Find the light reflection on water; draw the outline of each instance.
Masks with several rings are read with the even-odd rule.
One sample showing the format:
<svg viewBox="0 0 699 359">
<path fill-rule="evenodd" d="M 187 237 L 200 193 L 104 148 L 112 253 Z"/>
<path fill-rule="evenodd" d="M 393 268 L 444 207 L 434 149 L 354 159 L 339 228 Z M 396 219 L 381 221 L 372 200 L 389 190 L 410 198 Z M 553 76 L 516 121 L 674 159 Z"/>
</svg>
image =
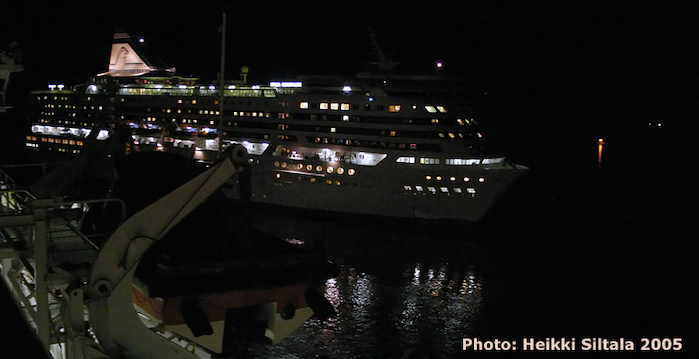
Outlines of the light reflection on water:
<svg viewBox="0 0 699 359">
<path fill-rule="evenodd" d="M 258 358 L 423 358 L 428 353 L 437 358 L 448 357 L 461 352 L 461 339 L 472 334 L 482 308 L 482 284 L 472 267 L 441 262 L 431 263 L 418 263 L 404 268 L 399 278 L 379 272 L 370 274 L 358 270 L 347 263 L 343 265 L 337 277 L 327 281 L 325 295 L 337 310 L 338 316 L 326 321 L 310 320 L 279 345 L 263 347 L 253 355 Z"/>
</svg>

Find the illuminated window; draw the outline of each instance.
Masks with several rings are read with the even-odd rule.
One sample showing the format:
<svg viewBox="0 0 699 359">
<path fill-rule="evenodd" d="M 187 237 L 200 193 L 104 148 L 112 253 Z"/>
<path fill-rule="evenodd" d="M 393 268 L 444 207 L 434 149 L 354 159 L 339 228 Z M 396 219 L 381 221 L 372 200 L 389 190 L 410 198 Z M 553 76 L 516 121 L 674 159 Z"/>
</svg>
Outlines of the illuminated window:
<svg viewBox="0 0 699 359">
<path fill-rule="evenodd" d="M 302 109 L 308 109 L 309 107 L 309 103 L 307 102 L 300 102 L 299 108 L 300 107 Z"/>
<path fill-rule="evenodd" d="M 418 192 L 422 192 L 423 191 L 423 187 L 421 186 L 416 186 L 416 189 Z"/>
<path fill-rule="evenodd" d="M 439 123 L 439 119 L 433 118 L 432 120 L 431 118 L 431 123 Z"/>
<path fill-rule="evenodd" d="M 464 182 L 469 182 L 470 180 L 470 178 L 468 177 L 464 177 Z"/>
<path fill-rule="evenodd" d="M 445 162 L 448 165 L 477 165 L 481 163 L 481 159 L 460 159 L 456 158 L 458 159 L 446 159 Z"/>
<path fill-rule="evenodd" d="M 309 172 L 310 171 L 312 170 L 313 166 L 309 164 L 306 166 L 306 168 Z"/>
<path fill-rule="evenodd" d="M 193 104 L 196 104 L 198 102 L 195 100 L 191 100 L 192 105 Z"/>
<path fill-rule="evenodd" d="M 440 160 L 436 158 L 420 158 L 420 164 L 422 164 L 435 165 L 440 163 Z"/>
<path fill-rule="evenodd" d="M 442 177 L 441 176 L 437 176 L 436 179 L 437 181 L 441 181 L 442 179 Z"/>
<path fill-rule="evenodd" d="M 475 194 L 476 192 L 475 188 L 467 188 L 467 192 L 471 194 Z"/>
<path fill-rule="evenodd" d="M 504 157 L 500 157 L 498 158 L 489 158 L 483 159 L 482 164 L 490 164 L 499 163 L 503 161 L 504 161 Z"/>
<path fill-rule="evenodd" d="M 339 167 L 336 172 L 341 175 L 344 173 L 344 169 L 341 167 Z"/>
<path fill-rule="evenodd" d="M 341 110 L 346 111 L 350 110 L 350 105 L 347 103 L 342 103 L 341 106 Z"/>
<path fill-rule="evenodd" d="M 401 108 L 401 105 L 389 105 L 389 112 L 399 112 Z"/>
<path fill-rule="evenodd" d="M 429 113 L 436 113 L 437 111 L 437 109 L 433 106 L 426 105 L 425 108 Z"/>
<path fill-rule="evenodd" d="M 446 193 L 450 192 L 449 191 L 447 187 L 440 187 L 441 192 Z"/>
<path fill-rule="evenodd" d="M 407 185 L 404 185 L 404 190 L 407 191 L 411 191 L 411 186 Z"/>
<path fill-rule="evenodd" d="M 410 157 L 402 156 L 404 157 L 400 157 L 395 161 L 398 163 L 415 163 L 415 157 Z"/>
<path fill-rule="evenodd" d="M 353 176 L 355 174 L 355 170 L 354 169 L 350 169 L 347 171 L 348 175 Z"/>
<path fill-rule="evenodd" d="M 454 188 L 454 192 L 457 193 L 462 193 L 462 192 L 461 188 Z"/>
<path fill-rule="evenodd" d="M 318 172 L 322 172 L 323 171 L 323 167 L 319 165 L 316 167 L 316 171 Z"/>
<path fill-rule="evenodd" d="M 446 107 L 441 106 L 437 106 L 437 110 L 442 113 L 446 113 L 448 111 L 444 108 Z"/>
<path fill-rule="evenodd" d="M 396 135 L 396 131 L 390 131 L 389 135 L 392 137 L 395 137 Z"/>
<path fill-rule="evenodd" d="M 328 108 L 328 103 L 322 102 L 321 102 L 319 106 L 319 109 L 323 110 L 327 110 Z"/>
<path fill-rule="evenodd" d="M 326 168 L 327 173 L 333 173 L 334 169 L 334 168 L 329 166 L 329 167 Z"/>
<path fill-rule="evenodd" d="M 331 103 L 330 105 L 330 109 L 333 110 L 338 110 L 339 108 L 339 103 Z"/>
<path fill-rule="evenodd" d="M 485 178 L 481 177 L 478 181 L 482 183 L 485 182 Z"/>
</svg>

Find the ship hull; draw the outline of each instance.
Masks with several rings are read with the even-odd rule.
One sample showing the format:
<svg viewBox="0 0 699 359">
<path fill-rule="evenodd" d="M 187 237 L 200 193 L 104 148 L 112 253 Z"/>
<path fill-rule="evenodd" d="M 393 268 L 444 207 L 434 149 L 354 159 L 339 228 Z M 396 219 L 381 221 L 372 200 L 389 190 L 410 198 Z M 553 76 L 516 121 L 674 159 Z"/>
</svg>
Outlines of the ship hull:
<svg viewBox="0 0 699 359">
<path fill-rule="evenodd" d="M 328 173 L 324 165 L 317 171 L 318 166 L 310 165 L 311 171 L 303 164 L 288 164 L 286 169 L 274 165 L 274 158 L 257 160 L 251 169 L 248 199 L 252 202 L 294 208 L 366 215 L 404 218 L 479 221 L 487 212 L 525 172 L 519 167 L 507 164 L 482 169 L 416 168 L 400 169 L 388 164 L 382 167 L 358 168 L 352 177 L 346 174 Z M 224 191 L 230 198 L 241 199 L 241 179 L 235 179 Z"/>
</svg>

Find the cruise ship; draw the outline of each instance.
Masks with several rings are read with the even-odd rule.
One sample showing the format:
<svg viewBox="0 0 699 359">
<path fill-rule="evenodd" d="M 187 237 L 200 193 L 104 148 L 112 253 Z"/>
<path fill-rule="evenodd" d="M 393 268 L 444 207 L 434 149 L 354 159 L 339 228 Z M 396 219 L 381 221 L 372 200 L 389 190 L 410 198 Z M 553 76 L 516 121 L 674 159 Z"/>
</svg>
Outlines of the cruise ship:
<svg viewBox="0 0 699 359">
<path fill-rule="evenodd" d="M 254 85 L 247 83 L 247 67 L 241 68 L 240 79 L 205 83 L 196 78 L 178 76 L 175 69 L 156 62 L 143 40 L 124 33 L 115 33 L 108 68 L 84 84 L 73 86 L 50 84 L 47 89 L 32 92 L 33 109 L 31 131 L 26 138 L 26 146 L 30 151 L 77 156 L 93 143 L 106 140 L 120 129 L 128 128 L 133 141 L 125 144 L 122 151 L 153 151 L 176 152 L 203 162 L 214 162 L 225 148 L 238 144 L 244 146 L 250 157 L 250 169 L 244 183 L 238 178 L 227 187 L 227 195 L 238 199 L 241 185 L 251 202 L 295 208 L 377 216 L 478 221 L 528 168 L 506 161 L 504 156 L 490 152 L 486 139 L 465 101 L 440 77 L 364 73 L 352 78 L 309 76 Z"/>
</svg>

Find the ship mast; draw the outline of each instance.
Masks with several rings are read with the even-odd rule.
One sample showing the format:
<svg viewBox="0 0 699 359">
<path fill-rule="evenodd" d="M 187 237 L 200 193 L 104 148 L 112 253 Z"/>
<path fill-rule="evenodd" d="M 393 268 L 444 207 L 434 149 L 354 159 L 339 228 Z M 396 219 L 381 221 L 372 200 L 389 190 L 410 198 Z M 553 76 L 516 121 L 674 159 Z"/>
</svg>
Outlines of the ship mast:
<svg viewBox="0 0 699 359">
<path fill-rule="evenodd" d="M 222 131 L 224 107 L 224 85 L 225 61 L 226 27 L 226 14 L 225 11 L 222 15 L 222 24 L 220 29 L 221 33 L 221 57 L 220 61 L 219 88 L 219 118 L 217 131 L 218 145 L 219 157 L 221 157 L 223 150 L 223 131 Z"/>
</svg>

